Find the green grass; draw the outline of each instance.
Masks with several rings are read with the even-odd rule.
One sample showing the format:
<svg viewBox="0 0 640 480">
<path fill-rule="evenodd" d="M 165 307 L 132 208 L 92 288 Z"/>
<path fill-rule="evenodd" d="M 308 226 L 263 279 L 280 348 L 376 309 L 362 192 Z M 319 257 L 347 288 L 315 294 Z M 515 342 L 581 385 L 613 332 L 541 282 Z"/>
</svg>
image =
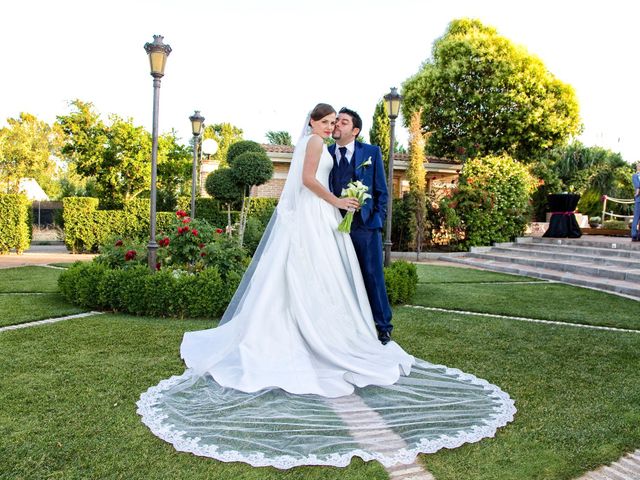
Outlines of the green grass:
<svg viewBox="0 0 640 480">
<path fill-rule="evenodd" d="M 80 308 L 70 304 L 59 294 L 44 294 L 40 295 L 28 294 L 0 295 L 0 327 L 56 317 L 58 317 L 80 313 L 86 311 Z"/>
<path fill-rule="evenodd" d="M 444 313 L 427 313 L 408 308 L 396 309 L 395 339 L 414 355 L 432 362 L 457 368 L 497 384 L 515 400 L 518 411 L 514 422 L 499 430 L 496 438 L 422 457 L 423 462 L 438 480 L 572 479 L 601 464 L 613 461 L 624 453 L 640 446 L 640 334 L 597 331 L 565 326 L 552 326 Z"/>
<path fill-rule="evenodd" d="M 640 329 L 640 302 L 601 292 L 562 284 L 545 282 L 534 284 L 521 284 L 516 283 L 492 285 L 467 283 L 463 284 L 438 283 L 425 283 L 419 284 L 412 304 L 432 307 L 516 316 L 539 319 L 634 329 Z M 450 267 L 456 271 L 461 269 L 455 267 Z M 432 268 L 426 265 L 425 269 Z"/>
<path fill-rule="evenodd" d="M 507 274 L 479 270 L 468 268 L 431 265 L 418 265 L 418 271 L 419 283 L 475 283 L 482 282 L 486 283 L 491 282 L 523 282 L 538 281 L 533 278 Z"/>
<path fill-rule="evenodd" d="M 242 463 L 223 463 L 175 451 L 172 446 L 155 437 L 140 421 L 135 404 L 141 393 L 164 378 L 182 372 L 184 367 L 178 356 L 178 349 L 184 330 L 208 328 L 213 322 L 140 318 L 112 315 L 102 315 L 0 334 L 0 352 L 12 361 L 0 364 L 0 478 L 139 479 L 386 479 L 387 475 L 380 463 L 355 460 L 346 468 L 301 467 L 286 471 L 269 468 L 254 468 Z"/>
<path fill-rule="evenodd" d="M 24 267 L 0 269 L 0 293 L 46 292 L 51 293 L 58 291 L 57 284 L 57 280 L 61 272 L 61 270 L 51 268 L 35 266 L 26 266 Z"/>
<path fill-rule="evenodd" d="M 177 352 L 184 331 L 211 327 L 214 322 L 144 318 L 108 314 L 0 334 L 0 406 L 0 479 L 83 478 L 144 479 L 169 478 L 192 479 L 384 479 L 389 477 L 379 463 L 354 460 L 348 468 L 304 467 L 281 471 L 271 468 L 255 468 L 239 463 L 227 464 L 178 452 L 149 432 L 135 412 L 135 402 L 148 387 L 184 369 Z M 396 308 L 394 338 L 411 353 L 420 358 L 466 371 L 500 386 L 514 398 L 518 411 L 514 422 L 499 430 L 495 438 L 420 457 L 438 480 L 569 480 L 640 446 L 640 333 L 610 332 L 405 308 Z M 638 302 L 584 289 L 556 284 L 523 285 L 513 284 L 492 285 L 479 283 L 517 281 L 523 278 L 465 269 L 421 265 L 419 290 L 414 303 L 456 309 L 605 325 L 612 320 L 637 329 Z"/>
</svg>

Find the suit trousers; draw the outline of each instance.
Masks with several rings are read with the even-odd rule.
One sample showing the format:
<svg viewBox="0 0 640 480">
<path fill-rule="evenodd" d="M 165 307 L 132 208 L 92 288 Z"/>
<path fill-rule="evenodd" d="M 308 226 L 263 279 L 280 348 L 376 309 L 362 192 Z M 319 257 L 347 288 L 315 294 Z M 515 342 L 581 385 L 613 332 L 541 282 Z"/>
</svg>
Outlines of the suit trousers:
<svg viewBox="0 0 640 480">
<path fill-rule="evenodd" d="M 634 203 L 634 212 L 632 224 L 631 229 L 631 237 L 635 239 L 639 238 L 638 237 L 638 224 L 640 217 L 640 197 L 636 197 Z"/>
<path fill-rule="evenodd" d="M 351 232 L 351 237 L 361 269 L 376 327 L 379 332 L 391 332 L 393 328 L 391 321 L 392 313 L 388 298 L 384 278 L 383 261 L 382 235 L 380 229 L 369 229 L 363 225 L 359 214 L 355 214 Z"/>
</svg>

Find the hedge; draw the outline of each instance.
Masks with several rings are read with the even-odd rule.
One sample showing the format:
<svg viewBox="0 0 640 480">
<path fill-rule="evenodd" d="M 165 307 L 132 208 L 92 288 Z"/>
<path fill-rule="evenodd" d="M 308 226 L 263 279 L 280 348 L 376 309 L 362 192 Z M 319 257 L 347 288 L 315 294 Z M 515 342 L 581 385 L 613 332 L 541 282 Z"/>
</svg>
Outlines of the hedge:
<svg viewBox="0 0 640 480">
<path fill-rule="evenodd" d="M 0 254 L 5 254 L 14 248 L 17 253 L 21 253 L 25 250 L 29 248 L 31 240 L 31 206 L 27 197 L 22 194 L 0 194 Z"/>
<path fill-rule="evenodd" d="M 149 238 L 149 219 L 150 203 L 149 199 L 136 199 L 127 203 L 123 210 L 98 210 L 98 199 L 89 197 L 68 197 L 63 200 L 63 217 L 65 232 L 65 243 L 68 249 L 74 253 L 88 252 L 96 252 L 99 246 L 105 243 L 107 239 L 115 235 L 130 238 Z M 156 232 L 160 234 L 171 227 L 174 217 L 173 212 L 157 212 L 156 217 Z"/>
<path fill-rule="evenodd" d="M 231 271 L 224 279 L 216 267 L 208 268 L 194 274 L 169 270 L 163 270 L 153 273 L 144 265 L 133 265 L 129 268 L 110 269 L 107 265 L 96 262 L 77 262 L 59 276 L 58 284 L 62 295 L 71 302 L 82 307 L 91 309 L 110 310 L 138 315 L 161 317 L 217 318 L 224 312 L 240 280 L 240 274 Z"/>
</svg>

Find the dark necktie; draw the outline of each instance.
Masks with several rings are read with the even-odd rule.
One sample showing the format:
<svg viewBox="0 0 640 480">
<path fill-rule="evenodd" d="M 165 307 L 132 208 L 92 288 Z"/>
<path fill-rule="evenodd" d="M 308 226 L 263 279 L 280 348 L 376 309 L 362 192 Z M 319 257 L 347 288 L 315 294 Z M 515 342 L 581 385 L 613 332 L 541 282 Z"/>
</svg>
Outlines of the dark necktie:
<svg viewBox="0 0 640 480">
<path fill-rule="evenodd" d="M 343 146 L 344 147 L 339 147 L 339 149 L 341 156 L 340 161 L 340 165 L 339 165 L 341 170 L 345 169 L 348 165 L 348 161 L 346 156 L 347 148 Z"/>
</svg>

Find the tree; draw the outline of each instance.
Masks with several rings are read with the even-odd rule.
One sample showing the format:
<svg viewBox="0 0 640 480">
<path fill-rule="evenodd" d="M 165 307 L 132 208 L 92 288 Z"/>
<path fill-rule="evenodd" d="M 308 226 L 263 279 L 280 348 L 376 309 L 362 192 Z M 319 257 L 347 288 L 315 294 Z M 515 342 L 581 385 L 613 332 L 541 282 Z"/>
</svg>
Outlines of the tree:
<svg viewBox="0 0 640 480">
<path fill-rule="evenodd" d="M 107 128 L 101 120 L 99 114 L 95 111 L 92 103 L 77 99 L 69 103 L 73 110 L 67 115 L 58 116 L 56 122 L 62 131 L 63 141 L 61 153 L 65 159 L 74 164 L 76 172 L 85 177 L 92 177 L 96 175 L 102 164 L 102 160 L 107 143 Z"/>
<path fill-rule="evenodd" d="M 385 166 L 385 172 L 388 168 L 387 164 L 388 164 L 390 141 L 390 120 L 389 120 L 385 101 L 381 100 L 376 106 L 373 116 L 372 125 L 369 134 L 370 143 L 381 148 L 382 156 Z"/>
<path fill-rule="evenodd" d="M 56 172 L 56 164 L 52 157 L 56 154 L 59 147 L 59 136 L 57 131 L 46 123 L 31 114 L 22 112 L 17 118 L 7 118 L 8 126 L 0 129 L 0 182 L 6 193 L 18 193 L 20 179 L 27 177 L 33 177 L 49 195 L 54 196 L 56 186 L 54 180 Z"/>
<path fill-rule="evenodd" d="M 113 114 L 108 125 L 103 122 L 91 103 L 77 100 L 71 102 L 72 110 L 68 115 L 58 116 L 57 123 L 64 136 L 62 155 L 71 164 L 74 171 L 95 183 L 96 194 L 103 207 L 119 207 L 129 200 L 141 195 L 148 195 L 151 175 L 150 163 L 151 153 L 151 135 L 143 127 L 134 125 L 131 119 L 125 119 Z M 158 178 L 159 206 L 165 208 L 172 207 L 175 202 L 175 196 L 181 192 L 190 177 L 190 161 L 191 155 L 189 147 L 178 144 L 176 133 L 172 132 L 159 136 L 158 161 Z"/>
<path fill-rule="evenodd" d="M 269 143 L 273 145 L 280 145 L 293 146 L 291 137 L 289 133 L 285 131 L 269 131 L 266 133 L 266 137 Z"/>
<path fill-rule="evenodd" d="M 176 206 L 178 197 L 184 195 L 190 195 L 193 154 L 192 146 L 179 144 L 176 130 L 171 130 L 171 132 L 159 136 L 158 151 L 157 178 L 158 198 L 158 210 L 163 211 L 172 211 Z"/>
<path fill-rule="evenodd" d="M 231 235 L 231 204 L 242 199 L 244 192 L 242 186 L 237 183 L 230 167 L 224 167 L 216 170 L 209 174 L 206 179 L 205 186 L 207 193 L 218 200 L 222 203 L 226 204 L 228 216 L 227 229 L 229 235 Z"/>
<path fill-rule="evenodd" d="M 225 164 L 227 156 L 227 151 L 232 144 L 242 140 L 243 130 L 228 123 L 219 123 L 221 124 L 206 125 L 204 131 L 202 138 L 203 140 L 211 138 L 217 142 L 218 146 L 217 152 L 213 155 L 212 160 L 217 160 L 221 165 Z"/>
<path fill-rule="evenodd" d="M 251 201 L 251 188 L 266 183 L 273 175 L 273 163 L 264 150 L 260 151 L 247 151 L 235 157 L 231 163 L 231 173 L 237 183 L 242 186 L 243 190 L 242 208 L 241 210 L 239 232 L 240 245 L 242 245 Z"/>
<path fill-rule="evenodd" d="M 541 161 L 548 165 L 558 179 L 558 188 L 550 193 L 556 193 L 560 191 L 570 191 L 582 195 L 577 208 L 581 213 L 591 215 L 599 215 L 602 209 L 601 196 L 606 195 L 616 198 L 633 198 L 633 190 L 631 179 L 634 170 L 631 165 L 625 162 L 620 154 L 604 148 L 596 146 L 586 147 L 581 142 L 575 141 L 568 145 L 551 150 Z M 615 213 L 624 214 L 630 214 L 630 209 L 615 204 L 611 206 Z"/>
<path fill-rule="evenodd" d="M 424 166 L 425 158 L 425 139 L 421 131 L 420 121 L 421 111 L 417 110 L 412 115 L 409 126 L 409 132 L 410 136 L 409 145 L 409 153 L 410 157 L 407 172 L 407 176 L 410 186 L 410 194 L 413 198 L 414 213 L 416 226 L 416 251 L 419 257 L 422 244 L 426 218 L 426 171 Z"/>
<path fill-rule="evenodd" d="M 418 73 L 403 83 L 403 111 L 405 119 L 410 119 L 413 112 L 422 107 L 422 125 L 426 131 L 432 133 L 427 145 L 428 153 L 444 157 L 472 158 L 478 156 L 508 154 L 518 160 L 527 162 L 538 158 L 545 150 L 565 143 L 580 131 L 577 99 L 573 88 L 557 79 L 546 68 L 540 59 L 498 34 L 496 30 L 472 19 L 459 19 L 451 22 L 445 34 L 434 43 L 432 57 L 425 62 Z"/>
</svg>

